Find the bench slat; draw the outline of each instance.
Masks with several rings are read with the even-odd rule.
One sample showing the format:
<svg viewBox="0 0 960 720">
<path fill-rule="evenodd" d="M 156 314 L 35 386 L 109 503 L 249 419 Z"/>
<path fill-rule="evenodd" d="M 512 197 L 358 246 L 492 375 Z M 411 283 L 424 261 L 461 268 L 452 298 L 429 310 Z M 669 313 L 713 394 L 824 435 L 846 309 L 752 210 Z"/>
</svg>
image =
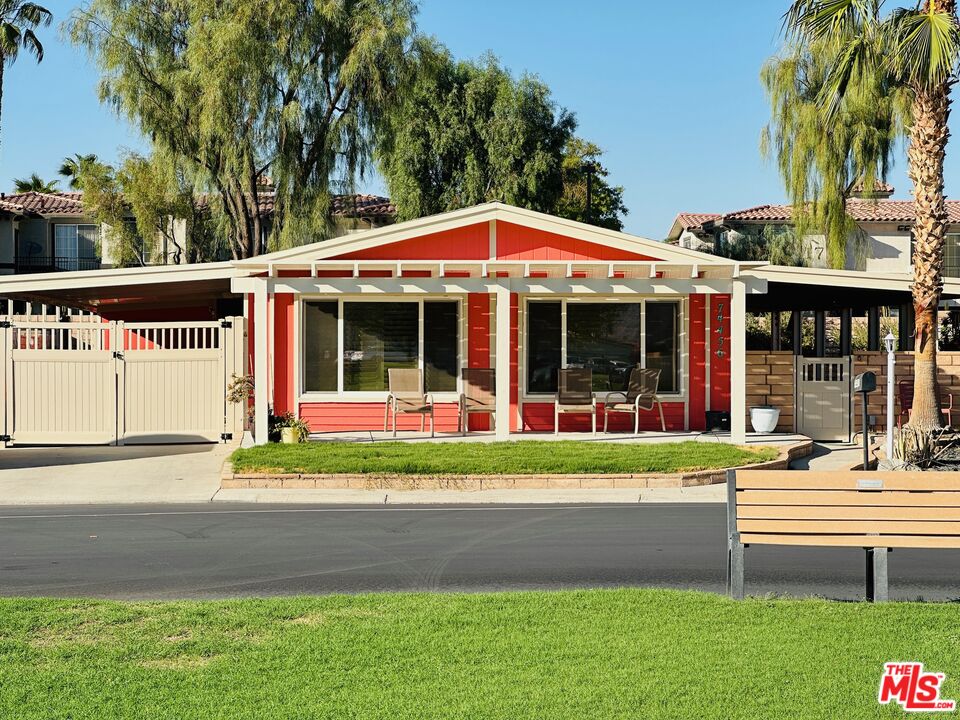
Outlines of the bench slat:
<svg viewBox="0 0 960 720">
<path fill-rule="evenodd" d="M 960 522 L 960 507 L 896 507 L 828 506 L 766 505 L 754 505 L 752 506 L 738 506 L 737 511 L 738 519 L 780 519 L 812 521 L 817 520 L 881 520 L 904 521 L 923 520 Z"/>
<path fill-rule="evenodd" d="M 960 473 L 932 472 L 920 473 L 902 472 L 821 472 L 805 471 L 801 472 L 779 471 L 741 471 L 736 474 L 736 486 L 738 490 L 751 489 L 822 490 L 859 490 L 858 481 L 868 480 L 872 482 L 883 481 L 882 490 L 939 491 L 960 492 Z"/>
<path fill-rule="evenodd" d="M 960 544 L 960 522 L 944 521 L 891 521 L 883 520 L 861 521 L 839 520 L 759 520 L 746 519 L 737 521 L 738 532 L 809 534 L 842 534 L 851 533 L 862 534 L 925 535 L 956 536 Z"/>
<path fill-rule="evenodd" d="M 912 492 L 904 491 L 858 492 L 846 490 L 739 490 L 737 494 L 737 506 L 764 505 L 844 506 L 871 506 L 960 507 L 960 493 L 950 492 Z"/>
<path fill-rule="evenodd" d="M 799 545 L 804 546 L 884 547 L 899 548 L 933 548 L 960 549 L 960 537 L 931 536 L 927 535 L 886 535 L 882 536 L 860 535 L 793 535 L 750 533 L 740 535 L 740 541 L 745 544 Z"/>
</svg>

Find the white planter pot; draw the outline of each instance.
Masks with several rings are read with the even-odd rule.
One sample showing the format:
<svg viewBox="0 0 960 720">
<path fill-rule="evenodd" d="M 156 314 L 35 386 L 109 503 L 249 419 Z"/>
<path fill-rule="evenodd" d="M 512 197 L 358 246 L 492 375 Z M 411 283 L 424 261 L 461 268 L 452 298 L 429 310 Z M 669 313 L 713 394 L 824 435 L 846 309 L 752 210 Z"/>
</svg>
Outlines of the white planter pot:
<svg viewBox="0 0 960 720">
<path fill-rule="evenodd" d="M 766 406 L 752 407 L 750 411 L 751 424 L 755 432 L 760 433 L 771 433 L 775 431 L 777 424 L 779 420 L 780 412 L 779 408 Z"/>
</svg>

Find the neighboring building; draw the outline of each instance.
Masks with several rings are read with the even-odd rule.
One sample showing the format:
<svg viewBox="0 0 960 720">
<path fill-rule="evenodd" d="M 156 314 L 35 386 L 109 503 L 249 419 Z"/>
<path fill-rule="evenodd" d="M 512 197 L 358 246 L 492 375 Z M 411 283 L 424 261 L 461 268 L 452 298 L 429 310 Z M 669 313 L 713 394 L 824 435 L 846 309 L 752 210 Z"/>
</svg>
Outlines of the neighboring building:
<svg viewBox="0 0 960 720">
<path fill-rule="evenodd" d="M 914 210 L 913 201 L 889 199 L 895 189 L 883 185 L 869 197 L 856 191 L 847 204 L 847 212 L 864 233 L 861 251 L 857 251 L 858 244 L 852 238 L 848 245 L 847 259 L 843 269 L 882 273 L 906 273 L 912 271 L 911 244 Z M 722 243 L 735 243 L 744 233 L 761 231 L 765 227 L 791 225 L 792 209 L 789 205 L 768 204 L 722 214 L 682 213 L 677 216 L 667 236 L 667 242 L 687 248 L 714 253 Z M 948 201 L 947 206 L 950 225 L 946 241 L 944 271 L 946 277 L 960 278 L 960 201 Z M 824 236 L 807 236 L 808 265 L 812 267 L 827 267 Z"/>
<path fill-rule="evenodd" d="M 94 220 L 85 213 L 80 192 L 29 192 L 9 195 L 0 194 L 0 274 L 16 274 L 61 271 L 91 270 L 114 267 L 116 263 L 109 227 Z M 354 194 L 333 196 L 333 216 L 335 220 L 335 236 L 382 226 L 394 222 L 396 210 L 388 198 L 371 195 Z M 165 264 L 172 261 L 175 251 L 160 234 L 154 241 L 143 245 L 141 252 L 144 264 Z M 264 193 L 261 197 L 261 209 L 266 218 L 265 233 L 269 231 L 273 210 L 273 195 Z M 185 234 L 185 221 L 172 219 L 174 240 L 183 242 Z"/>
</svg>

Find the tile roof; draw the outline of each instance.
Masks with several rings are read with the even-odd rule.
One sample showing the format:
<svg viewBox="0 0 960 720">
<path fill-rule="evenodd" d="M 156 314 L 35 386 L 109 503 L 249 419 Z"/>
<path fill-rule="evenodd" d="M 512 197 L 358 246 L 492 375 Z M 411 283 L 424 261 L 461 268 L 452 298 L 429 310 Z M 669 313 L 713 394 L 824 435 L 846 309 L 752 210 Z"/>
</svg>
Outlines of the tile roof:
<svg viewBox="0 0 960 720">
<path fill-rule="evenodd" d="M 679 213 L 676 217 L 674 224 L 685 230 L 695 227 L 699 227 L 704 223 L 713 220 L 721 219 L 722 215 L 714 213 Z"/>
<path fill-rule="evenodd" d="M 19 193 L 0 196 L 0 208 L 11 212 L 27 214 L 60 215 L 83 215 L 82 198 L 82 192 L 54 192 L 50 193 L 30 191 L 25 193 Z"/>
<path fill-rule="evenodd" d="M 912 223 L 914 219 L 914 206 L 912 201 L 881 199 L 876 200 L 848 199 L 847 204 L 847 211 L 851 218 L 859 222 L 885 222 Z M 729 213 L 723 215 L 723 221 L 765 221 L 769 222 L 788 221 L 792 218 L 792 209 L 790 205 L 768 204 Z M 948 200 L 946 204 L 949 223 L 960 224 L 960 201 Z"/>
<path fill-rule="evenodd" d="M 82 200 L 82 192 L 61 192 L 45 193 L 31 192 L 6 195 L 0 196 L 0 210 L 17 214 L 60 215 L 84 215 Z M 366 194 L 332 195 L 332 214 L 336 217 L 382 217 L 396 215 L 396 208 L 389 198 Z M 266 192 L 259 195 L 259 205 L 262 213 L 269 214 L 274 210 L 274 193 Z M 208 203 L 208 196 L 202 194 L 198 199 L 198 207 L 205 207 Z"/>
<path fill-rule="evenodd" d="M 370 194 L 344 194 L 331 196 L 332 216 L 337 217 L 362 218 L 396 216 L 396 208 L 389 198 Z M 258 193 L 258 203 L 260 212 L 266 215 L 273 214 L 275 203 L 275 194 L 268 191 Z M 198 207 L 207 207 L 209 202 L 209 195 L 201 195 L 198 199 Z"/>
</svg>

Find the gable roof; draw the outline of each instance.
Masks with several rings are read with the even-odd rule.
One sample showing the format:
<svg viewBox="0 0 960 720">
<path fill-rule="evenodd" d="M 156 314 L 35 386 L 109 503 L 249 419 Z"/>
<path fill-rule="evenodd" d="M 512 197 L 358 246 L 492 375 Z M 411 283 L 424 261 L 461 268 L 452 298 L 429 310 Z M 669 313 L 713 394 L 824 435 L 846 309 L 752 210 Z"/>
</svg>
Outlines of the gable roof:
<svg viewBox="0 0 960 720">
<path fill-rule="evenodd" d="M 486 222 L 501 221 L 656 258 L 665 261 L 721 265 L 736 265 L 735 261 L 709 254 L 687 249 L 640 237 L 497 202 L 492 202 L 370 230 L 366 230 L 327 240 L 238 261 L 237 266 L 269 267 L 274 264 L 293 264 L 333 258 L 354 252 L 424 236 L 430 234 Z"/>
</svg>

